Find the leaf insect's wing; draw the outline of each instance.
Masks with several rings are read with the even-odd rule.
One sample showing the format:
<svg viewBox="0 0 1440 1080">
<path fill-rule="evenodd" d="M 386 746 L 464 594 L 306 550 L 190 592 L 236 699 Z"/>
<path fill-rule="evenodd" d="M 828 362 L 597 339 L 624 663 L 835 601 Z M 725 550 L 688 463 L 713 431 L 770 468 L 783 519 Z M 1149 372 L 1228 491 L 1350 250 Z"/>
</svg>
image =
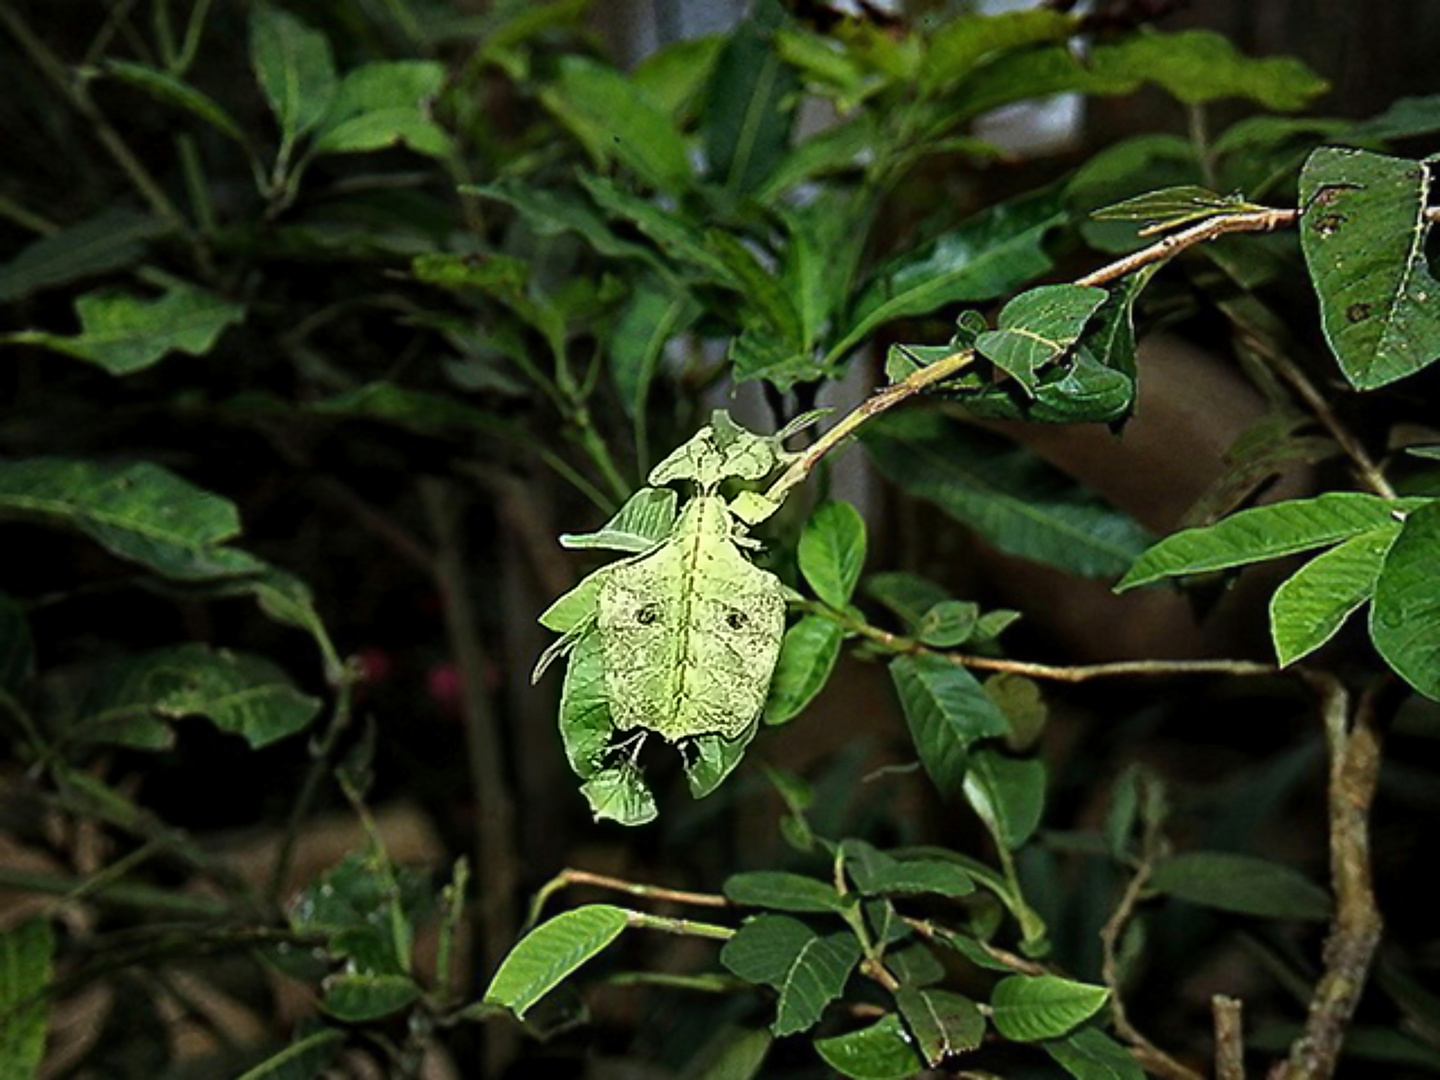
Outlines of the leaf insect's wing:
<svg viewBox="0 0 1440 1080">
<path fill-rule="evenodd" d="M 678 497 L 671 488 L 644 487 L 634 493 L 611 519 L 596 532 L 585 534 L 562 534 L 559 539 L 562 546 L 571 549 L 608 549 L 634 554 L 646 552 L 670 535 L 676 521 Z"/>
</svg>

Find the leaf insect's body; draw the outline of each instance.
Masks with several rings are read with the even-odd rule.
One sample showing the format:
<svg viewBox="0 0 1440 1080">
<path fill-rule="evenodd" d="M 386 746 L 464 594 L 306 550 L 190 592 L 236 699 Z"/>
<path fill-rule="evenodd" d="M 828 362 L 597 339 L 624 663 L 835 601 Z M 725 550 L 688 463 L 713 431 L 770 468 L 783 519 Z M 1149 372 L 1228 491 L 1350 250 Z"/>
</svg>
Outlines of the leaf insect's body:
<svg viewBox="0 0 1440 1080">
<path fill-rule="evenodd" d="M 722 496 L 701 493 L 686 504 L 670 537 L 650 552 L 610 569 L 599 589 L 596 616 L 612 718 L 617 730 L 648 729 L 671 741 L 714 733 L 732 741 L 749 732 L 761 713 L 783 637 L 785 616 L 784 588 L 774 575 L 751 564 L 737 546 L 736 520 Z"/>
</svg>

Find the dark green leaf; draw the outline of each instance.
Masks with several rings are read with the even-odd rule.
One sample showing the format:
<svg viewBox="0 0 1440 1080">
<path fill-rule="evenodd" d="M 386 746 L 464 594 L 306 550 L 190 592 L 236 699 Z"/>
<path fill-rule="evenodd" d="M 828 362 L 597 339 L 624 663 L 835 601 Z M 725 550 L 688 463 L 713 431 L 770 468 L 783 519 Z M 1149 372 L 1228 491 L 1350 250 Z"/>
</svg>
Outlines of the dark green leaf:
<svg viewBox="0 0 1440 1080">
<path fill-rule="evenodd" d="M 1161 185 L 1188 186 L 1201 181 L 1202 172 L 1193 147 L 1187 140 L 1171 135 L 1140 135 L 1117 143 L 1095 154 L 1075 171 L 1066 186 L 1064 199 L 1076 218 L 1079 230 L 1088 244 L 1102 251 L 1119 252 L 1130 250 L 1154 241 L 1140 235 L 1140 225 L 1134 222 L 1095 219 L 1094 213 L 1105 207 L 1148 192 Z"/>
<path fill-rule="evenodd" d="M 1131 518 L 1112 508 L 1024 449 L 996 436 L 966 428 L 933 413 L 915 412 L 881 417 L 866 427 L 863 438 L 880 472 L 907 492 L 934 502 L 953 517 L 975 529 L 987 541 L 1003 551 L 1083 575 L 1097 577 L 1122 574 L 1147 545 L 1149 537 Z"/>
<path fill-rule="evenodd" d="M 860 945 L 848 930 L 821 937 L 803 923 L 788 916 L 763 915 L 747 922 L 721 950 L 721 961 L 728 970 L 747 981 L 771 986 L 779 995 L 776 1019 L 771 1029 L 778 1037 L 807 1030 L 817 1022 L 825 1006 L 840 995 L 850 973 L 860 958 Z"/>
<path fill-rule="evenodd" d="M 1313 559 L 1288 579 L 1276 591 L 1270 603 L 1270 622 L 1278 663 L 1283 667 L 1296 662 L 1328 641 L 1351 614 L 1372 597 L 1385 555 L 1402 528 L 1397 521 L 1386 527 L 1354 537 Z"/>
<path fill-rule="evenodd" d="M 1043 762 L 1037 757 L 1012 758 L 988 747 L 974 750 L 970 756 L 969 768 L 964 778 L 964 792 L 968 802 L 985 823 L 996 842 L 1013 851 L 1021 847 L 1033 834 L 1043 814 L 1046 784 L 1046 772 Z"/>
<path fill-rule="evenodd" d="M 734 874 L 727 878 L 723 887 L 724 895 L 734 903 L 744 906 L 769 908 L 774 910 L 801 913 L 824 913 L 838 911 L 842 905 L 833 885 L 815 878 L 793 873 L 773 871 L 758 871 Z"/>
<path fill-rule="evenodd" d="M 669 535 L 675 522 L 678 497 L 674 489 L 643 487 L 634 493 L 614 516 L 596 532 L 585 534 L 561 534 L 560 543 L 566 548 L 579 550 L 602 549 L 634 553 L 646 551 Z M 553 626 L 543 614 L 540 621 L 549 628 L 564 630 L 569 626 Z"/>
<path fill-rule="evenodd" d="M 606 689 L 599 635 L 589 633 L 579 638 L 569 659 L 559 707 L 559 728 L 567 758 L 572 769 L 581 779 L 588 780 L 601 769 L 603 755 L 614 729 Z"/>
<path fill-rule="evenodd" d="M 630 72 L 631 81 L 670 116 L 677 119 L 689 113 L 693 104 L 709 81 L 728 38 L 722 34 L 711 34 L 707 36 L 672 42 L 650 54 Z"/>
<path fill-rule="evenodd" d="M 194 486 L 158 466 L 143 462 L 120 466 L 54 458 L 33 458 L 20 461 L 0 462 L 0 516 L 23 516 L 70 527 L 86 534 L 117 556 L 139 563 L 166 576 L 187 579 L 252 573 L 265 566 L 240 552 L 218 546 L 240 533 L 236 507 L 224 498 Z"/>
<path fill-rule="evenodd" d="M 806 353 L 818 347 L 829 329 L 834 317 L 846 301 L 866 237 L 863 203 L 852 193 L 827 189 L 802 206 L 777 208 L 789 234 L 784 248 L 780 276 L 781 287 L 792 299 L 799 318 L 800 343 Z"/>
<path fill-rule="evenodd" d="M 788 144 L 798 81 L 792 69 L 783 64 L 769 33 L 760 24 L 761 18 L 751 17 L 726 38 L 711 79 L 701 120 L 701 131 L 711 177 L 733 192 L 750 193 L 768 176 L 785 153 Z M 769 9 L 760 7 L 756 16 L 763 16 Z"/>
<path fill-rule="evenodd" d="M 597 204 L 611 215 L 628 221 L 654 242 L 665 256 L 693 272 L 702 280 L 712 281 L 733 288 L 737 284 L 725 263 L 705 246 L 702 232 L 692 220 L 626 190 L 607 178 L 598 175 L 582 174 L 580 180 Z"/>
<path fill-rule="evenodd" d="M 924 1066 L 899 1016 L 888 1014 L 876 1023 L 848 1034 L 815 1040 L 814 1046 L 824 1061 L 842 1075 L 853 1080 L 911 1080 Z"/>
<path fill-rule="evenodd" d="M 704 245 L 725 267 L 748 308 L 756 314 L 756 320 L 788 343 L 793 350 L 800 350 L 802 333 L 800 317 L 784 284 L 770 267 L 763 264 L 751 248 L 726 229 L 712 228 L 704 232 Z"/>
<path fill-rule="evenodd" d="M 214 100 L 174 74 L 141 64 L 120 60 L 107 60 L 102 68 L 105 72 L 142 91 L 160 102 L 183 109 L 202 119 L 230 138 L 240 142 L 246 142 L 244 133 L 234 119 Z"/>
<path fill-rule="evenodd" d="M 858 169 L 879 138 L 877 117 L 872 112 L 861 112 L 852 118 L 817 132 L 789 151 L 757 192 L 756 199 L 767 204 L 773 204 L 793 188 L 821 176 Z"/>
<path fill-rule="evenodd" d="M 1013 970 L 1011 966 L 993 956 L 978 939 L 967 934 L 937 928 L 936 939 L 942 944 L 959 953 L 975 965 L 986 970 L 1008 973 Z"/>
<path fill-rule="evenodd" d="M 1334 492 L 1307 499 L 1297 499 L 1244 510 L 1211 526 L 1186 530 L 1162 540 L 1140 557 L 1115 587 L 1121 591 L 1165 578 L 1229 568 L 1327 546 L 1394 523 L 1396 513 L 1414 509 L 1425 500 L 1393 500 L 1363 493 Z"/>
<path fill-rule="evenodd" d="M 1048 708 L 1039 686 L 1034 680 L 1009 672 L 1001 672 L 984 681 L 985 690 L 997 704 L 1005 715 L 1010 726 L 1010 732 L 1006 739 L 1006 746 L 1012 751 L 1023 752 L 1031 748 L 1038 741 L 1048 718 Z"/>
<path fill-rule="evenodd" d="M 842 609 L 849 603 L 864 563 L 866 548 L 865 522 L 851 504 L 832 500 L 819 504 L 807 522 L 798 545 L 798 559 L 800 570 L 818 597 L 833 608 Z"/>
<path fill-rule="evenodd" d="M 773 1037 L 767 1029 L 755 1029 L 726 1024 L 715 1032 L 698 1054 L 688 1064 L 677 1080 L 751 1080 L 758 1075 L 773 1042 Z"/>
<path fill-rule="evenodd" d="M 822 377 L 826 370 L 810 352 L 798 350 L 793 342 L 774 333 L 758 321 L 749 325 L 737 336 L 731 339 L 728 358 L 732 366 L 732 379 L 738 383 L 763 379 L 782 392 L 788 392 L 796 383 L 813 381 Z"/>
<path fill-rule="evenodd" d="M 0 266 L 0 303 L 9 303 L 53 286 L 62 285 L 93 275 L 100 275 L 132 265 L 144 255 L 146 241 L 164 234 L 169 228 L 157 218 L 124 210 L 111 210 L 33 241 Z"/>
<path fill-rule="evenodd" d="M 0 933 L 0 1075 L 6 1080 L 30 1080 L 35 1076 L 45 1049 L 54 944 L 50 923 L 44 919 L 30 919 Z"/>
<path fill-rule="evenodd" d="M 928 946 L 919 942 L 914 942 L 904 947 L 887 951 L 885 958 L 886 968 L 903 984 L 916 987 L 930 986 L 943 981 L 946 976 L 946 969 Z M 901 927 L 908 930 L 902 922 Z M 883 920 L 871 920 L 878 923 Z"/>
<path fill-rule="evenodd" d="M 1054 10 L 1036 9 L 1003 12 L 992 15 L 961 15 L 946 22 L 931 36 L 920 69 L 920 82 L 923 93 L 932 94 L 946 90 L 969 74 L 982 63 L 1005 62 L 999 55 L 1028 45 L 1064 41 L 1076 31 L 1077 23 L 1073 17 Z"/>
<path fill-rule="evenodd" d="M 559 189 L 551 190 L 515 180 L 503 180 L 491 185 L 471 185 L 460 188 L 461 193 L 500 201 L 515 208 L 524 218 L 527 225 L 540 236 L 551 236 L 570 231 L 584 239 L 597 253 L 618 258 L 635 258 L 657 266 L 658 261 L 649 247 L 617 237 L 594 207 L 579 196 Z"/>
<path fill-rule="evenodd" d="M 1431 227 L 1425 215 L 1430 203 L 1430 174 L 1425 164 L 1357 150 L 1321 147 L 1305 162 L 1300 181 L 1302 247 L 1320 302 L 1324 332 L 1347 379 L 1358 389 L 1373 389 L 1415 373 L 1440 356 L 1440 284 L 1431 274 L 1425 245 Z"/>
<path fill-rule="evenodd" d="M 974 1001 L 961 995 L 941 990 L 920 989 L 912 986 L 902 986 L 894 995 L 896 1004 L 916 1042 L 918 1050 L 928 1065 L 937 1066 L 950 1056 L 967 1052 L 979 1046 L 985 1031 L 985 1020 Z"/>
<path fill-rule="evenodd" d="M 701 735 L 691 738 L 686 744 L 685 770 L 687 785 L 693 798 L 699 799 L 711 794 L 738 765 L 759 726 L 755 723 L 744 735 L 732 740 L 718 734 Z"/>
<path fill-rule="evenodd" d="M 859 892 L 866 896 L 931 894 L 952 898 L 969 895 L 975 888 L 973 879 L 959 865 L 947 861 L 930 859 L 899 859 L 878 850 L 864 841 L 851 839 L 844 841 L 847 869 Z"/>
<path fill-rule="evenodd" d="M 1075 344 L 1087 322 L 1106 299 L 1106 292 L 1099 288 L 1070 285 L 1048 285 L 1029 290 L 1009 301 L 1001 311 L 996 330 L 981 333 L 975 343 L 976 350 L 1017 380 L 1030 392 L 1034 393 L 1035 377 L 1040 368 L 1057 360 Z"/>
<path fill-rule="evenodd" d="M 622 407 L 632 419 L 644 416 L 650 387 L 665 346 L 690 326 L 700 313 L 700 306 L 689 293 L 672 286 L 654 275 L 643 278 L 615 320 L 610 339 L 610 373 Z"/>
<path fill-rule="evenodd" d="M 75 303 L 82 331 L 73 337 L 41 331 L 25 331 L 4 335 L 0 340 L 39 346 L 97 364 L 113 375 L 126 375 L 152 366 L 174 350 L 198 357 L 209 352 L 225 328 L 244 320 L 245 307 L 185 283 L 174 283 L 158 298 L 144 299 L 113 289 L 102 289 L 80 296 Z"/>
<path fill-rule="evenodd" d="M 921 642 L 934 648 L 946 649 L 958 646 L 969 640 L 973 633 L 979 616 L 979 607 L 974 602 L 954 600 L 942 600 L 929 609 L 915 627 L 915 633 Z"/>
<path fill-rule="evenodd" d="M 1366 139 L 1397 140 L 1432 134 L 1440 130 L 1440 94 L 1400 98 L 1395 101 L 1383 112 L 1350 128 L 1347 133 L 1353 139 Z"/>
<path fill-rule="evenodd" d="M 1085 1027 L 1061 1039 L 1044 1041 L 1040 1044 L 1052 1058 L 1077 1080 L 1145 1080 L 1145 1072 L 1124 1048 L 1095 1027 Z"/>
<path fill-rule="evenodd" d="M 1012 975 L 997 983 L 991 997 L 992 1021 L 1002 1036 L 1019 1041 L 1034 1041 L 1062 1036 L 1096 1013 L 1107 1001 L 1109 993 L 1104 987 L 1081 983 L 1051 975 L 1034 976 Z"/>
<path fill-rule="evenodd" d="M 410 976 L 394 974 L 353 974 L 345 973 L 327 979 L 321 1005 L 327 1013 L 344 1022 L 363 1023 L 390 1015 L 411 1004 L 420 997 L 420 989 Z"/>
<path fill-rule="evenodd" d="M 522 1018 L 529 1009 L 563 980 L 613 942 L 628 925 L 628 914 L 623 910 L 609 905 L 591 904 L 559 915 L 538 926 L 523 937 L 505 958 L 484 995 L 484 1001 L 506 1007 Z"/>
<path fill-rule="evenodd" d="M 870 596 L 900 617 L 909 626 L 917 626 L 935 606 L 949 600 L 949 594 L 943 587 L 921 576 L 901 571 L 887 571 L 867 576 L 864 589 Z"/>
<path fill-rule="evenodd" d="M 801 713 L 826 685 L 840 653 L 844 632 L 836 622 L 820 616 L 808 615 L 787 629 L 771 684 L 763 716 L 766 725 L 784 724 Z"/>
<path fill-rule="evenodd" d="M 1149 879 L 1149 886 L 1158 891 L 1190 902 L 1228 911 L 1265 917 L 1324 921 L 1331 915 L 1331 900 L 1325 891 L 1292 869 L 1252 856 L 1215 852 L 1194 852 L 1175 856 L 1158 864 Z"/>
<path fill-rule="evenodd" d="M 336 76 L 331 48 L 325 36 L 284 10 L 267 3 L 258 3 L 252 8 L 249 27 L 249 38 L 251 66 L 288 144 L 318 124 L 324 115 L 335 92 Z"/>
<path fill-rule="evenodd" d="M 28 621 L 22 608 L 7 594 L 0 592 L 0 689 L 14 693 L 34 674 L 34 657 L 33 642 Z"/>
<path fill-rule="evenodd" d="M 1435 572 L 1440 545 L 1440 502 L 1430 502 L 1409 515 L 1398 538 L 1389 549 L 1376 584 L 1370 619 L 1370 633 L 1375 645 L 1387 662 L 1408 682 L 1427 697 L 1440 699 L 1440 579 Z"/>
<path fill-rule="evenodd" d="M 347 1032 L 334 1028 L 325 1028 L 298 1038 L 282 1051 L 244 1073 L 238 1080 L 315 1080 L 328 1068 L 340 1046 L 348 1037 Z"/>
<path fill-rule="evenodd" d="M 973 675 L 961 667 L 931 653 L 898 657 L 890 663 L 890 671 L 918 754 L 933 782 L 947 795 L 958 795 L 962 790 L 971 744 L 978 739 L 1002 735 L 1009 729 L 1004 716 Z"/>
<path fill-rule="evenodd" d="M 368 152 L 403 144 L 411 150 L 444 160 L 451 153 L 450 136 L 427 116 L 427 102 L 438 94 L 446 78 L 445 67 L 438 62 L 413 60 L 370 62 L 347 73 L 340 83 L 315 135 L 314 152 L 320 154 Z"/>
<path fill-rule="evenodd" d="M 174 740 L 166 720 L 202 715 L 222 731 L 242 736 L 252 748 L 263 746 L 305 729 L 319 713 L 322 702 L 299 692 L 277 666 L 262 658 L 194 643 L 150 652 L 118 665 L 87 701 L 81 723 L 87 737 L 147 749 L 169 748 Z"/>
<path fill-rule="evenodd" d="M 989 299 L 1004 294 L 1047 271 L 1052 264 L 1041 245 L 1047 233 L 1065 220 L 1055 192 L 1046 191 L 1010 202 L 998 204 L 969 219 L 936 240 L 881 267 L 856 299 L 848 328 L 830 350 L 828 358 L 837 359 L 883 325 L 906 316 L 928 314 L 950 303 Z"/>
<path fill-rule="evenodd" d="M 649 185 L 666 190 L 678 190 L 691 182 L 691 172 L 683 140 L 665 111 L 640 88 L 615 69 L 576 54 L 561 58 L 558 79 L 541 91 L 541 101 L 566 125 L 600 165 L 618 159 Z"/>
</svg>

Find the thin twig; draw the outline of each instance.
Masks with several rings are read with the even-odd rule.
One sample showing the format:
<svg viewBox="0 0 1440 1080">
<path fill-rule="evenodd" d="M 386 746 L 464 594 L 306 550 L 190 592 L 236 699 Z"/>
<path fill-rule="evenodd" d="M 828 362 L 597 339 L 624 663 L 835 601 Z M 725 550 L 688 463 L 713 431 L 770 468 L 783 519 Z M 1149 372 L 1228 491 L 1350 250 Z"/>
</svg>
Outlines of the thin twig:
<svg viewBox="0 0 1440 1080">
<path fill-rule="evenodd" d="M 559 891 L 571 885 L 586 885 L 620 892 L 633 896 L 696 906 L 723 908 L 732 907 L 730 899 L 718 894 L 700 893 L 632 882 L 627 880 L 574 868 L 565 868 L 538 890 L 532 902 L 525 926 L 527 929 L 536 923 L 548 899 Z"/>
<path fill-rule="evenodd" d="M 1212 999 L 1215 1045 L 1215 1066 L 1216 1080 L 1245 1080 L 1243 1033 L 1243 1009 L 1241 1000 L 1217 993 Z"/>
<path fill-rule="evenodd" d="M 1331 876 L 1336 905 L 1324 951 L 1325 969 L 1315 987 L 1304 1032 L 1292 1046 L 1288 1059 L 1271 1069 L 1270 1080 L 1326 1080 L 1334 1072 L 1348 1024 L 1360 999 L 1383 926 L 1372 887 L 1369 842 L 1369 813 L 1379 778 L 1381 741 L 1375 713 L 1375 692 L 1362 695 L 1350 726 L 1350 695 L 1337 678 L 1313 671 L 1307 677 L 1320 694 L 1329 755 L 1328 809 L 1330 832 Z"/>
</svg>

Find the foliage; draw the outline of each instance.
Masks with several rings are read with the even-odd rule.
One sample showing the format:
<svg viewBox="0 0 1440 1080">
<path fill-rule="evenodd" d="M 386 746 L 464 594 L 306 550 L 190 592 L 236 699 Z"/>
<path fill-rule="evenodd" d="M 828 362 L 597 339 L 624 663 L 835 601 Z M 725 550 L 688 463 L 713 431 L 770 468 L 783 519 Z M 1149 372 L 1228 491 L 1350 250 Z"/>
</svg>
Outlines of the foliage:
<svg viewBox="0 0 1440 1080">
<path fill-rule="evenodd" d="M 1332 928 L 1315 999 L 1303 1045 L 1340 1044 L 1376 946 L 1363 818 L 1377 780 L 1376 715 L 1431 735 L 1440 694 L 1440 488 L 1426 403 L 1440 349 L 1430 257 L 1431 165 L 1414 143 L 1440 132 L 1440 102 L 1415 98 L 1365 123 L 1302 115 L 1326 84 L 1296 59 L 1249 57 L 1212 32 L 1100 26 L 1052 5 L 997 15 L 816 21 L 761 0 L 730 33 L 669 44 L 627 71 L 608 57 L 584 0 L 494 5 L 482 15 L 427 2 L 214 5 L 156 3 L 78 30 L 38 4 L 0 7 L 0 122 L 22 147 L 0 189 L 6 409 L 0 421 L 0 515 L 10 556 L 0 586 L 0 704 L 9 750 L 0 887 L 56 899 L 0 921 L 0 1077 L 39 1076 L 49 1020 L 94 991 L 108 1018 L 62 1068 L 136 1062 L 129 1074 L 314 1078 L 333 1066 L 410 1077 L 455 1061 L 466 1076 L 528 1067 L 512 1026 L 551 1036 L 582 1023 L 576 980 L 663 986 L 681 1037 L 654 1045 L 656 1075 L 912 1077 L 929 1068 L 1086 1079 L 1193 1075 L 1194 1036 L 1172 1057 L 1130 1018 L 1182 1008 L 1174 977 L 1143 1001 L 1146 966 L 1198 970 L 1211 940 L 1239 923 L 1265 968 L 1309 997 L 1311 924 Z M 1035 431 L 1143 422 L 1148 369 L 1136 341 L 1160 322 L 1205 338 L 1264 408 L 1183 528 L 1092 486 Z M 1231 694 L 1288 717 L 1325 717 L 1333 872 L 1327 889 L 1264 843 L 1314 754 L 1305 735 L 1264 758 L 1251 788 L 1172 809 L 1162 777 L 1128 760 L 1159 719 L 1224 704 L 1070 694 L 1066 682 L 1199 674 L 1256 678 Z M 1243 566 L 1299 556 L 1266 586 L 1273 659 L 1041 664 L 1056 625 L 1019 579 L 1129 589 L 1175 579 L 1204 607 Z M 1088 157 L 1009 171 L 975 123 L 999 108 L 1064 93 L 1115 99 L 1142 90 L 1190 116 L 1189 137 L 1142 133 Z M 309 1016 L 181 1062 L 162 1026 L 236 985 L 252 1004 L 287 982 L 308 986 Z M 1404 1019 L 1393 1041 L 1355 1039 L 1347 1052 L 1434 1063 L 1436 1006 L 1396 957 L 1381 957 L 1366 1009 Z M 823 769 L 771 759 L 874 705 L 836 701 L 862 663 L 885 666 L 894 722 L 883 764 L 851 736 Z M 658 862 L 651 876 L 708 893 L 565 869 L 539 890 L 523 928 L 516 901 L 584 843 Z M 440 827 L 427 869 L 405 865 L 378 809 L 408 793 Z M 852 506 L 830 462 L 857 435 L 893 515 Z M 312 816 L 328 805 L 351 830 L 319 867 L 304 860 Z M 557 743 L 546 740 L 555 694 L 508 686 L 539 652 L 534 679 L 562 657 Z M 822 398 L 883 357 L 883 378 L 859 404 L 816 410 Z M 260 818 L 266 838 L 260 874 L 217 836 Z M 582 884 L 628 895 L 543 916 L 555 892 Z M 1058 732 L 1051 714 L 1111 720 L 1117 743 Z M 386 679 L 396 659 L 431 671 L 431 694 Z M 1276 498 L 1265 489 L 1300 466 L 1318 466 L 1305 491 Z M 656 954 L 653 933 L 701 939 L 709 953 Z M 784 807 L 759 838 L 742 806 Z M 690 801 L 652 745 L 674 743 Z M 1107 656 L 1100 613 L 1083 656 Z M 1211 139 L 1206 120 L 1251 111 Z"/>
</svg>

